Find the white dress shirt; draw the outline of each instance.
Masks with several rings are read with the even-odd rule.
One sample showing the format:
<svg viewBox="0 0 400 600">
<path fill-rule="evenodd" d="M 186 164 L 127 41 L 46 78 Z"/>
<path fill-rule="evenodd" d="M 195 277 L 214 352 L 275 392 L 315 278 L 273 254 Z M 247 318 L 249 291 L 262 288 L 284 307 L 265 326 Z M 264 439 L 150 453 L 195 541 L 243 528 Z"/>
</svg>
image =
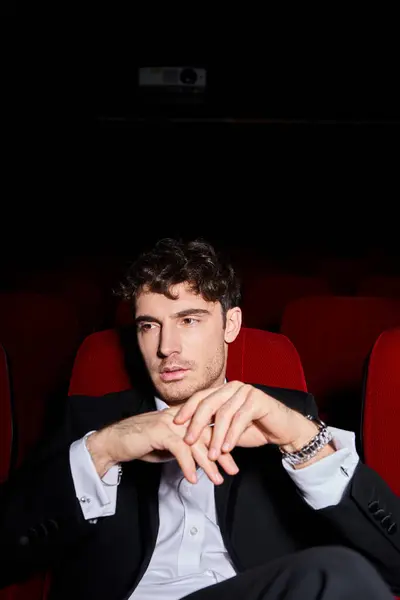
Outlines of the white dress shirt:
<svg viewBox="0 0 400 600">
<path fill-rule="evenodd" d="M 153 600 L 158 597 L 168 600 L 177 600 L 197 590 L 227 579 L 236 574 L 223 541 L 217 521 L 214 497 L 214 485 L 200 468 L 197 472 L 198 482 L 192 485 L 184 477 L 176 460 L 164 463 L 159 489 L 159 513 L 160 523 L 156 545 L 146 572 L 131 596 L 131 600 Z M 311 507 L 319 509 L 339 503 L 359 461 L 355 445 L 355 433 L 330 427 L 337 452 L 297 471 L 282 459 L 282 465 L 296 484 Z M 85 444 L 85 437 L 73 443 L 70 448 L 70 465 L 76 492 L 85 518 L 95 525 L 98 518 L 114 515 L 116 507 L 118 467 L 112 467 L 101 480 L 98 475 Z M 157 410 L 167 409 L 167 404 L 156 398 Z"/>
</svg>

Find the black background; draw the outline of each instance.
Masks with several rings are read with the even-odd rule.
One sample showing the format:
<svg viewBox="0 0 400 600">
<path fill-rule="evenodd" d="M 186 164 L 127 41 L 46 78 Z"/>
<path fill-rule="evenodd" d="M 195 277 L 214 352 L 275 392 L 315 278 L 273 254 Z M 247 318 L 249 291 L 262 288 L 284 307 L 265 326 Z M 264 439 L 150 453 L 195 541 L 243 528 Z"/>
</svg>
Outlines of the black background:
<svg viewBox="0 0 400 600">
<path fill-rule="evenodd" d="M 132 254 L 162 236 L 205 237 L 222 246 L 249 247 L 267 255 L 281 256 L 294 255 L 303 249 L 349 257 L 374 250 L 396 257 L 398 250 L 398 107 L 396 57 L 389 32 L 380 39 L 368 28 L 362 41 L 354 33 L 347 46 L 339 33 L 324 44 L 323 28 L 317 42 L 301 34 L 298 40 L 259 38 L 260 48 L 248 47 L 248 38 L 239 35 L 236 45 L 218 43 L 213 50 L 191 38 L 190 27 L 185 41 L 174 34 L 138 38 L 138 28 L 127 32 L 102 24 L 101 28 L 93 24 L 82 32 L 60 37 L 56 29 L 49 39 L 38 34 L 22 46 L 10 47 L 5 96 L 9 106 L 4 114 L 4 180 L 1 227 L 2 262 L 13 266 L 62 261 L 67 256 Z M 146 101 L 138 92 L 137 68 L 152 65 L 204 66 L 207 70 L 208 85 L 204 101 L 198 105 Z"/>
</svg>

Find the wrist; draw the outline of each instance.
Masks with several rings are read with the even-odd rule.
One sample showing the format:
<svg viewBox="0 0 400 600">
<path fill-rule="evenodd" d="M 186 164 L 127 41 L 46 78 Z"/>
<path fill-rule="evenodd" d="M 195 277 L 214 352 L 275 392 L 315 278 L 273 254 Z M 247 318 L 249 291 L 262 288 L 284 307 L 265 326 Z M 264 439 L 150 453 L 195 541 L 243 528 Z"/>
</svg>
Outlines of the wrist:
<svg viewBox="0 0 400 600">
<path fill-rule="evenodd" d="M 108 471 L 111 468 L 119 462 L 111 456 L 108 447 L 108 443 L 110 435 L 109 427 L 106 429 L 94 432 L 87 437 L 85 441 L 86 447 L 91 457 L 93 463 L 99 476 L 102 478 Z"/>
<path fill-rule="evenodd" d="M 301 434 L 298 435 L 293 443 L 280 446 L 280 450 L 284 456 L 284 460 L 288 461 L 294 469 L 300 469 L 310 465 L 335 452 L 336 448 L 332 441 L 333 435 L 326 425 L 319 419 L 307 415 L 306 420 L 311 425 L 313 425 L 314 435 L 311 434 L 311 428 L 303 423 L 304 427 Z M 306 438 L 306 431 L 310 432 Z M 315 432 L 315 426 L 317 429 Z"/>
<path fill-rule="evenodd" d="M 318 425 L 314 422 L 309 420 L 301 415 L 301 419 L 299 419 L 299 423 L 295 435 L 291 436 L 292 437 L 292 441 L 286 444 L 280 445 L 280 447 L 284 452 L 291 453 L 300 451 L 305 446 L 310 442 L 314 436 L 318 433 L 319 429 Z"/>
<path fill-rule="evenodd" d="M 296 465 L 292 465 L 295 470 L 299 470 L 305 468 L 309 466 L 336 452 L 336 449 L 332 441 L 329 444 L 325 446 L 320 450 L 317 453 L 314 457 L 309 458 L 306 462 Z"/>
</svg>

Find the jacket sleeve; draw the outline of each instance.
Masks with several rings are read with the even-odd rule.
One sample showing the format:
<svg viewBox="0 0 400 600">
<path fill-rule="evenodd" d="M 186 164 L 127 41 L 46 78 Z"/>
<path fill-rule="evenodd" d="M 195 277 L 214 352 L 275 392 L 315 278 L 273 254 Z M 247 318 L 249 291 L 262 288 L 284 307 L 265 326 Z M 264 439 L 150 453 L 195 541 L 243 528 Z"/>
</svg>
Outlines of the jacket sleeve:
<svg viewBox="0 0 400 600">
<path fill-rule="evenodd" d="M 400 499 L 390 488 L 379 474 L 359 460 L 357 466 L 339 503 L 313 511 L 316 518 L 315 527 L 318 531 L 317 539 L 319 544 L 339 544 L 357 551 L 372 563 L 395 594 L 400 595 Z M 313 396 L 305 392 L 257 386 L 288 406 L 302 413 L 317 416 L 317 406 Z"/>
<path fill-rule="evenodd" d="M 373 470 L 360 461 L 340 503 L 317 511 L 323 519 L 327 521 L 342 543 L 364 555 L 377 569 L 395 594 L 400 594 L 400 498 L 396 496 L 383 479 Z"/>
<path fill-rule="evenodd" d="M 47 569 L 61 559 L 63 551 L 78 543 L 82 536 L 92 535 L 96 525 L 85 520 L 76 494 L 70 467 L 69 450 L 71 443 L 84 434 L 77 431 L 74 425 L 74 408 L 76 402 L 67 402 L 66 414 L 63 424 L 53 435 L 38 446 L 29 458 L 0 488 L 0 544 L 2 559 L 2 567 L 0 571 L 0 587 L 28 578 L 33 574 Z"/>
</svg>

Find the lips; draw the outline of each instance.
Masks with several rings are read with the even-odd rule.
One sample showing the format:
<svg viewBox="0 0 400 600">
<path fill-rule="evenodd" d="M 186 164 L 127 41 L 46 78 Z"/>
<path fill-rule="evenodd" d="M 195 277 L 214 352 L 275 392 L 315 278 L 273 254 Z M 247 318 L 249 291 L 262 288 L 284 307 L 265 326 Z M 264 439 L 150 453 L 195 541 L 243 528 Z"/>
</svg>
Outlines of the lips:
<svg viewBox="0 0 400 600">
<path fill-rule="evenodd" d="M 178 366 L 172 367 L 165 368 L 161 371 L 160 376 L 161 380 L 165 382 L 181 380 L 189 370 Z"/>
</svg>

